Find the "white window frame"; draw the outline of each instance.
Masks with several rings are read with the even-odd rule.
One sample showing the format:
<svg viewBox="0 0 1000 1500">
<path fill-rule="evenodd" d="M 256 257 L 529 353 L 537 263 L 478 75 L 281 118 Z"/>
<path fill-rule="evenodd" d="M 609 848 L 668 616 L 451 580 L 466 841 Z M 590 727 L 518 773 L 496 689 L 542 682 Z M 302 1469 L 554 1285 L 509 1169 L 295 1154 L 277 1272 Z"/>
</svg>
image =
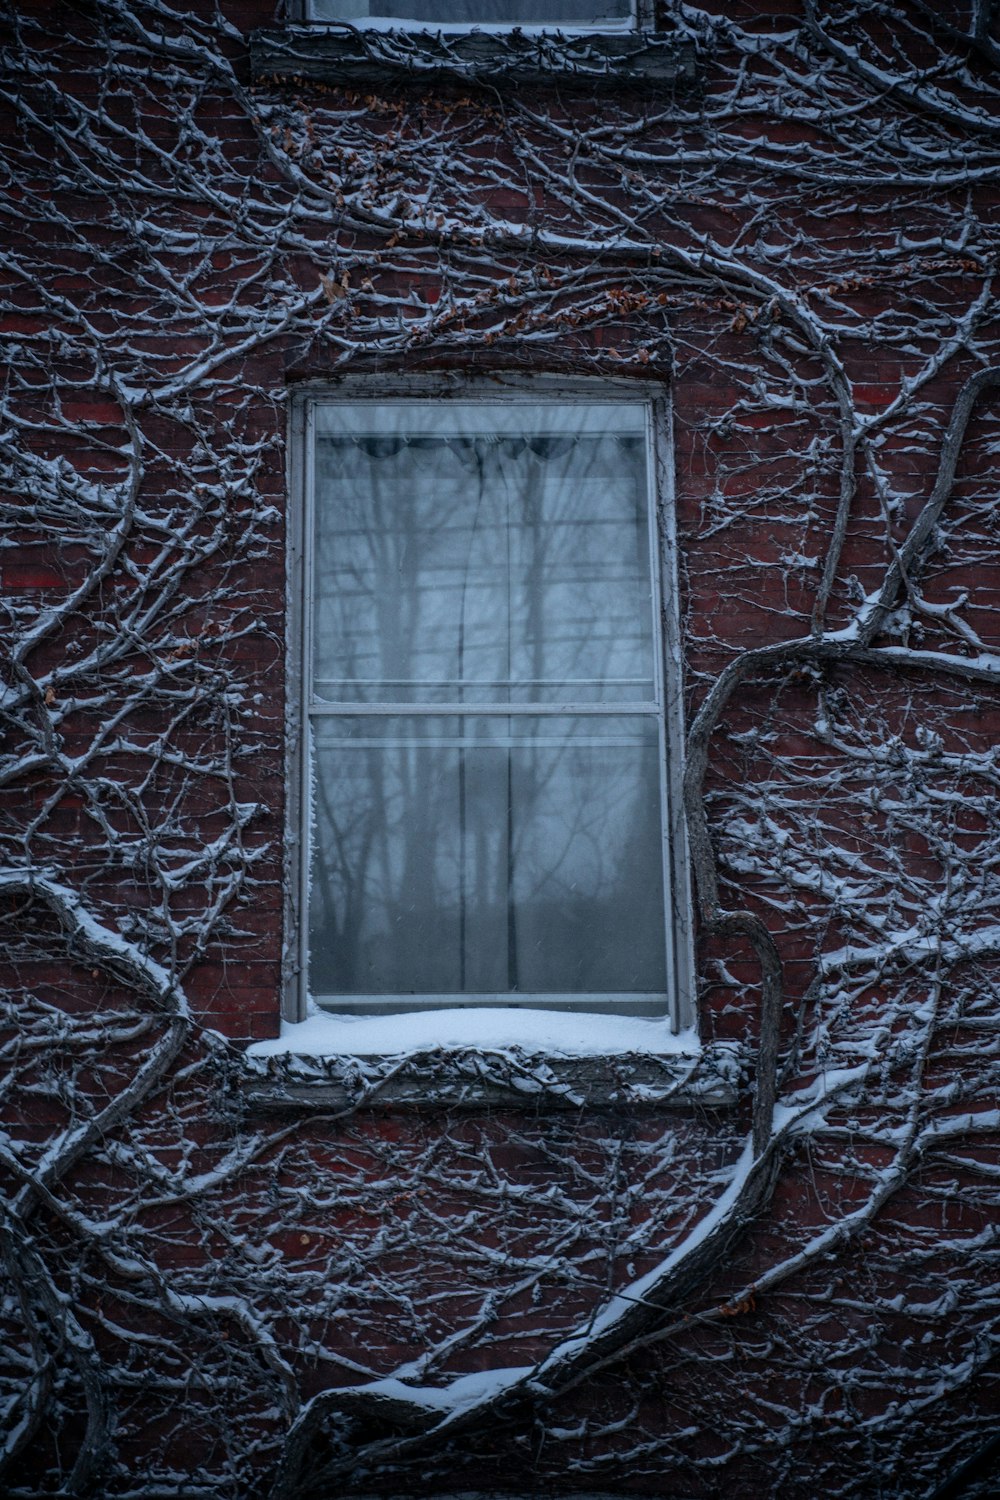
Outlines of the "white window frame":
<svg viewBox="0 0 1000 1500">
<path fill-rule="evenodd" d="M 682 795 L 683 718 L 672 448 L 668 394 L 663 387 L 630 381 L 541 377 L 503 377 L 484 380 L 447 377 L 348 379 L 335 386 L 317 382 L 300 387 L 291 399 L 289 442 L 287 752 L 284 984 L 283 1019 L 298 1023 L 317 1010 L 308 997 L 309 936 L 308 903 L 309 874 L 311 670 L 310 643 L 312 604 L 310 592 L 316 408 L 322 403 L 373 400 L 400 402 L 432 398 L 519 404 L 538 400 L 561 404 L 621 401 L 646 407 L 651 559 L 655 594 L 654 617 L 660 620 L 658 678 L 661 685 L 659 723 L 668 1004 L 656 1025 L 659 1031 L 664 1021 L 672 1035 L 691 1035 L 695 1022 L 691 886 Z M 518 1042 L 518 1019 L 531 1002 L 458 996 L 423 1000 L 408 995 L 400 1005 L 388 997 L 376 1008 L 384 1014 L 494 1005 L 510 1011 L 510 1043 Z M 568 1019 L 585 1009 L 571 997 L 550 998 Z M 372 1013 L 345 996 L 329 1014 Z M 385 704 L 364 711 L 388 714 L 413 713 L 414 705 Z M 464 704 L 463 713 L 479 713 L 481 705 Z M 611 1013 L 615 1004 L 610 996 L 599 1008 Z M 357 703 L 343 706 L 344 715 L 357 713 Z M 433 713 L 449 712 L 449 705 L 433 705 Z M 621 703 L 613 711 L 627 714 L 632 706 Z M 525 712 L 537 712 L 538 705 L 524 705 Z"/>
<path fill-rule="evenodd" d="M 631 0 L 631 19 L 618 22 L 577 22 L 570 24 L 547 23 L 485 22 L 481 24 L 438 21 L 420 22 L 404 18 L 348 17 L 315 16 L 313 0 L 290 0 L 291 19 L 315 25 L 349 24 L 358 28 L 455 32 L 483 31 L 506 32 L 514 30 L 549 32 L 558 31 L 565 35 L 592 32 L 652 31 L 655 26 L 657 0 Z"/>
</svg>

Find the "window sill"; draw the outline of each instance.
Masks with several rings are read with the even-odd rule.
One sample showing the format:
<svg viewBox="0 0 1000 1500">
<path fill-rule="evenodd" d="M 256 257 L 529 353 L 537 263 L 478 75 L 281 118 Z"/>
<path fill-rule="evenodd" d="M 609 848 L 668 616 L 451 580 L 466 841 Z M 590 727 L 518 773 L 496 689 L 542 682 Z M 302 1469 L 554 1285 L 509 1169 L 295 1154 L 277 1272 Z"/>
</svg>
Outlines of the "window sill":
<svg viewBox="0 0 1000 1500">
<path fill-rule="evenodd" d="M 322 1016 L 284 1029 L 276 1041 L 255 1044 L 246 1052 L 240 1091 L 247 1106 L 267 1112 L 406 1108 L 427 1111 L 497 1107 L 540 1110 L 592 1107 L 729 1107 L 736 1102 L 744 1057 L 736 1043 L 717 1043 L 700 1048 L 693 1032 L 671 1035 L 666 1024 L 627 1017 L 588 1017 L 524 1011 L 515 1013 L 522 1028 L 517 1043 L 511 1040 L 510 1012 L 506 1012 L 506 1040 L 498 1022 L 489 1027 L 482 1011 L 450 1011 L 359 1019 Z M 463 1018 L 477 1030 L 475 1043 L 441 1017 Z M 527 1017 L 545 1018 L 532 1025 Z"/>
<path fill-rule="evenodd" d="M 578 1009 L 544 1009 L 511 1005 L 469 1005 L 460 1007 L 417 1008 L 386 1013 L 338 1014 L 316 1010 L 302 1023 L 283 1022 L 279 1038 L 251 1045 L 250 1055 L 348 1056 L 381 1057 L 445 1049 L 502 1050 L 515 1047 L 532 1054 L 551 1056 L 597 1056 L 637 1054 L 695 1056 L 701 1052 L 697 1035 L 692 1029 L 675 1035 L 665 1019 L 648 1019 L 629 1013 L 586 1013 Z"/>
<path fill-rule="evenodd" d="M 337 85 L 395 83 L 410 81 L 571 88 L 691 86 L 696 78 L 695 46 L 668 34 L 629 30 L 563 32 L 517 29 L 506 31 L 389 28 L 326 24 L 258 30 L 251 37 L 251 71 L 256 82 L 296 79 Z"/>
</svg>

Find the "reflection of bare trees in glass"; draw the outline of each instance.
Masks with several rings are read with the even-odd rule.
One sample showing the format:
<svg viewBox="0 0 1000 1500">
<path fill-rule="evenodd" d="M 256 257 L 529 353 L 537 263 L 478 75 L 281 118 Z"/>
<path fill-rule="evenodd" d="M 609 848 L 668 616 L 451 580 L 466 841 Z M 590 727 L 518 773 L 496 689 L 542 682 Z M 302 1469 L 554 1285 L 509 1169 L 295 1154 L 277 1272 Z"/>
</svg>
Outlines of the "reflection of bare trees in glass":
<svg viewBox="0 0 1000 1500">
<path fill-rule="evenodd" d="M 315 690 L 321 700 L 383 702 L 529 702 L 650 700 L 652 693 L 649 568 L 642 444 L 637 438 L 581 432 L 573 435 L 439 437 L 395 435 L 324 439 L 319 444 L 314 626 Z"/>
<path fill-rule="evenodd" d="M 661 993 L 665 987 L 658 761 L 644 443 L 637 431 L 610 431 L 605 407 L 524 408 L 502 423 L 489 408 L 465 406 L 445 414 L 419 403 L 378 409 L 347 405 L 319 443 L 315 597 L 314 881 L 311 902 L 313 988 L 322 994 L 482 994 Z M 574 701 L 595 705 L 585 717 L 558 710 Z M 468 712 L 429 713 L 435 704 L 468 705 Z M 644 703 L 645 712 L 622 715 L 615 704 Z M 371 706 L 362 718 L 348 708 L 359 700 Z"/>
<path fill-rule="evenodd" d="M 314 912 L 314 979 L 321 992 L 374 993 L 632 992 L 662 990 L 663 942 L 656 734 L 651 724 L 637 716 L 441 718 L 375 718 L 324 719 L 316 728 L 316 802 Z M 465 759 L 464 809 L 460 806 L 460 760 Z"/>
</svg>

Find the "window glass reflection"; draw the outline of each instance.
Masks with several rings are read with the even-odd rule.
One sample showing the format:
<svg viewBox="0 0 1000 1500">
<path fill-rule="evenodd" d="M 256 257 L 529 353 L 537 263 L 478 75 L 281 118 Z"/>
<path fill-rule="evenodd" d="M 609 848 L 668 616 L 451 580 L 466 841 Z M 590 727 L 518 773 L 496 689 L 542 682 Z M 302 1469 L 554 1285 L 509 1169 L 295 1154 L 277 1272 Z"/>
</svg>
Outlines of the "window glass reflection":
<svg viewBox="0 0 1000 1500">
<path fill-rule="evenodd" d="M 664 994 L 665 970 L 660 799 L 656 722 L 651 716 L 474 716 L 322 717 L 314 723 L 314 817 L 310 921 L 313 994 L 423 996 Z"/>
<path fill-rule="evenodd" d="M 655 698 L 645 448 L 640 409 L 590 405 L 541 409 L 404 402 L 388 409 L 355 403 L 331 410 L 317 439 L 314 595 L 314 693 L 319 701 L 416 702 L 641 702 Z"/>
</svg>

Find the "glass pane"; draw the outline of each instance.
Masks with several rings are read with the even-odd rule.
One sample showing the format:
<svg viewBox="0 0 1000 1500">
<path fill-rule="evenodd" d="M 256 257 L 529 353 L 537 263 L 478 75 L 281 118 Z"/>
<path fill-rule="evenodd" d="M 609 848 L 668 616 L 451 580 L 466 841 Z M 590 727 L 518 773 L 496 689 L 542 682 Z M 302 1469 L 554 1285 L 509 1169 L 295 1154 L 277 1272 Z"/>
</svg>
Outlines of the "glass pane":
<svg viewBox="0 0 1000 1500">
<path fill-rule="evenodd" d="M 407 402 L 381 407 L 369 402 L 320 407 L 316 455 L 316 528 L 314 578 L 314 691 L 317 701 L 420 702 L 649 702 L 655 698 L 644 407 L 638 404 L 552 405 Z"/>
<path fill-rule="evenodd" d="M 308 14 L 315 19 L 324 20 L 380 18 L 409 20 L 422 24 L 545 24 L 575 26 L 620 22 L 632 18 L 631 0 L 310 0 Z"/>
<path fill-rule="evenodd" d="M 311 989 L 315 995 L 404 995 L 659 994 L 665 991 L 664 912 L 657 724 L 654 716 L 325 717 L 315 722 L 311 928 Z"/>
</svg>

